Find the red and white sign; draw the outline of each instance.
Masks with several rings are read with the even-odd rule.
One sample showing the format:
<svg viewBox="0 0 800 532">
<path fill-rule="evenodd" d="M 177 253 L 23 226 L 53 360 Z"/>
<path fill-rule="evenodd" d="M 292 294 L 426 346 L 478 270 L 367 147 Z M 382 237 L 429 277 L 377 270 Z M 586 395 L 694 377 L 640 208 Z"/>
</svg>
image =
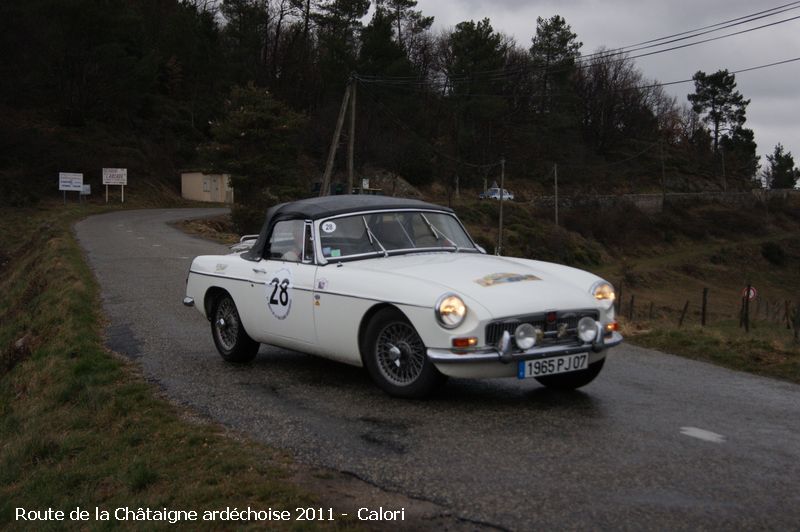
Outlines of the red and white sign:
<svg viewBox="0 0 800 532">
<path fill-rule="evenodd" d="M 742 290 L 742 297 L 748 297 L 749 300 L 755 300 L 758 295 L 756 288 L 751 286 L 750 288 L 749 286 L 749 292 L 748 294 L 748 289 L 747 287 Z"/>
</svg>

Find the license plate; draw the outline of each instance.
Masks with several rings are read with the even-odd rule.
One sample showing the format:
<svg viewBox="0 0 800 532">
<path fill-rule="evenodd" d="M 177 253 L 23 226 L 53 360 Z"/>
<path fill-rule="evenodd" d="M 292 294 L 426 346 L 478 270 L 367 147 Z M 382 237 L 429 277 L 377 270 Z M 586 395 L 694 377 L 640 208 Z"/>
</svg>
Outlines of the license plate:
<svg viewBox="0 0 800 532">
<path fill-rule="evenodd" d="M 518 362 L 518 379 L 532 378 L 587 369 L 589 357 L 588 353 L 582 353 L 580 354 L 567 355 L 522 361 Z"/>
</svg>

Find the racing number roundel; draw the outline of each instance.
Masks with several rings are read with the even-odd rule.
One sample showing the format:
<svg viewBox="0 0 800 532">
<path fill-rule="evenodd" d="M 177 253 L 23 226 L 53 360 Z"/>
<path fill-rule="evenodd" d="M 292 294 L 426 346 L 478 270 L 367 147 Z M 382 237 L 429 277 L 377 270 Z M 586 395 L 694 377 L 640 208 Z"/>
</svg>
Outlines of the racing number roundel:
<svg viewBox="0 0 800 532">
<path fill-rule="evenodd" d="M 266 285 L 266 292 L 267 304 L 273 316 L 280 320 L 285 319 L 290 313 L 292 301 L 292 291 L 293 281 L 291 271 L 283 267 L 270 276 L 270 279 Z"/>
</svg>

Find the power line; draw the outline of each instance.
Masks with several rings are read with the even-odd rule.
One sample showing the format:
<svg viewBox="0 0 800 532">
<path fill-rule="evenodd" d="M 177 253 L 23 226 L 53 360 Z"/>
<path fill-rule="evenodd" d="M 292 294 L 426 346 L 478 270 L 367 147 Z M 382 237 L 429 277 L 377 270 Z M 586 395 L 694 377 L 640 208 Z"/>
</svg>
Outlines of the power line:
<svg viewBox="0 0 800 532">
<path fill-rule="evenodd" d="M 371 89 L 366 91 L 370 98 L 388 118 L 394 122 L 401 128 L 409 133 L 424 143 L 434 153 L 452 162 L 472 168 L 485 169 L 489 169 L 499 165 L 499 162 L 481 164 L 468 162 L 443 152 L 440 150 L 428 140 L 424 138 L 411 127 L 390 110 L 380 101 L 376 97 L 372 92 Z"/>
<path fill-rule="evenodd" d="M 403 85 L 419 85 L 428 86 L 435 85 L 448 86 L 457 83 L 475 81 L 475 76 L 486 76 L 484 81 L 501 81 L 519 73 L 537 71 L 547 71 L 554 73 L 566 71 L 573 67 L 541 67 L 524 66 L 510 69 L 506 68 L 482 71 L 476 71 L 466 75 L 454 76 L 448 76 L 438 81 L 409 76 L 397 77 L 360 76 L 360 80 L 367 83 Z M 659 54 L 727 38 L 797 20 L 800 15 L 784 19 L 714 37 L 631 56 L 627 56 L 612 60 L 611 62 L 619 62 Z M 625 53 L 623 47 L 614 50 L 598 52 L 581 58 L 574 66 L 580 69 L 591 67 L 597 59 L 603 59 Z M 696 37 L 711 32 L 707 31 L 655 45 L 631 49 L 626 51 L 638 51 Z M 793 7 L 782 11 L 749 19 L 747 22 L 793 9 L 798 7 Z M 711 31 L 717 31 L 745 22 L 737 22 Z M 794 2 L 788 5 L 800 4 L 800 2 Z M 714 25 L 727 24 L 725 22 Z"/>
<path fill-rule="evenodd" d="M 692 82 L 694 81 L 692 78 L 679 80 L 626 87 L 618 90 L 643 90 Z M 739 74 L 794 62 L 800 61 L 800 57 L 793 58 L 731 71 L 730 74 Z M 360 76 L 355 76 L 359 81 L 371 84 L 370 85 L 387 89 L 404 90 L 402 86 L 394 85 L 385 85 L 367 80 L 362 79 Z M 507 94 L 501 93 L 470 93 L 469 96 L 480 96 L 484 97 L 503 96 Z M 419 93 L 427 93 L 424 86 L 410 88 L 411 91 Z"/>
<path fill-rule="evenodd" d="M 400 127 L 421 141 L 434 153 L 452 162 L 468 167 L 487 170 L 500 164 L 499 162 L 485 164 L 471 163 L 450 155 L 441 151 L 427 139 L 423 138 L 415 129 L 411 127 L 385 106 L 372 91 L 374 84 L 366 91 L 372 101 L 378 106 L 382 113 Z M 565 166 L 574 169 L 590 166 L 594 168 L 603 168 L 616 166 L 628 162 L 644 155 L 660 142 L 659 140 L 633 155 L 622 160 L 599 164 L 585 165 L 578 165 L 567 163 L 561 163 Z M 793 58 L 755 66 L 732 71 L 731 74 L 738 74 L 800 61 L 800 57 Z M 693 82 L 693 78 L 662 83 L 631 87 L 624 90 L 641 90 L 671 85 Z M 356 80 L 361 81 L 357 75 Z M 517 129 L 511 126 L 511 130 Z"/>
<path fill-rule="evenodd" d="M 626 51 L 632 51 L 633 48 L 690 34 L 695 34 L 685 37 L 689 38 L 717 31 L 763 18 L 771 16 L 795 9 L 800 8 L 800 0 L 779 6 L 747 15 L 731 19 L 710 25 L 669 35 L 632 44 L 601 52 L 597 52 L 582 57 L 590 57 L 594 55 L 601 55 L 607 52 L 616 53 Z M 718 28 L 711 31 L 704 31 L 712 28 Z"/>
</svg>

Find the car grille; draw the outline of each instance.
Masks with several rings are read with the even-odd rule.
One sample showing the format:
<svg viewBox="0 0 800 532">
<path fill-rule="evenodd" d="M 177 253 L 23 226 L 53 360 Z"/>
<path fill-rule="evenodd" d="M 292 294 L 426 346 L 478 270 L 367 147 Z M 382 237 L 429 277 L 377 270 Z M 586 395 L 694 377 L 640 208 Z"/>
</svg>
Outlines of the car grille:
<svg viewBox="0 0 800 532">
<path fill-rule="evenodd" d="M 548 312 L 516 317 L 507 318 L 490 322 L 486 327 L 485 336 L 487 345 L 497 345 L 504 331 L 508 331 L 513 339 L 516 328 L 523 323 L 528 323 L 544 331 L 544 339 L 537 345 L 541 346 L 577 343 L 577 326 L 580 319 L 587 316 L 597 320 L 599 315 L 597 310 L 591 309 L 584 310 L 556 311 L 554 320 L 548 321 Z M 559 330 L 565 327 L 563 333 L 559 336 Z"/>
</svg>

